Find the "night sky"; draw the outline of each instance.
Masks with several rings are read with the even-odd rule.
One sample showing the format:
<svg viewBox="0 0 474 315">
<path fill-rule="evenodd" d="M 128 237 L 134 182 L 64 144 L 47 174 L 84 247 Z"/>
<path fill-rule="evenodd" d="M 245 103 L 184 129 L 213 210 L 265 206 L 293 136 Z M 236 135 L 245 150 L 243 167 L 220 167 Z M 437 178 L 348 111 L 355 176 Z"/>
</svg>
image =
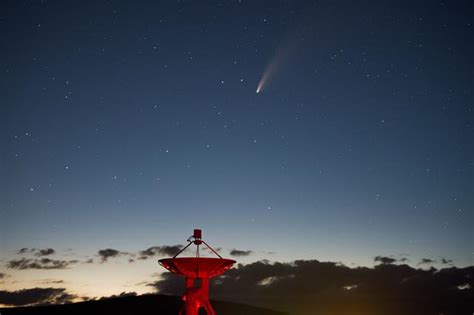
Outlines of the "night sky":
<svg viewBox="0 0 474 315">
<path fill-rule="evenodd" d="M 341 262 L 349 266 L 374 266 L 374 256 L 395 257 L 420 268 L 439 267 L 444 263 L 462 267 L 474 264 L 474 179 L 473 156 L 474 8 L 471 1 L 241 1 L 142 1 L 2 1 L 0 5 L 0 90 L 0 144 L 0 289 L 9 290 L 46 286 L 59 280 L 69 291 L 86 296 L 103 296 L 127 291 L 150 292 L 154 289 L 140 283 L 165 270 L 154 259 L 169 254 L 168 247 L 184 243 L 195 227 L 203 228 L 203 238 L 229 258 L 236 249 L 239 262 L 248 263 L 264 259 L 286 262 L 301 259 Z M 141 260 L 139 252 L 158 245 L 157 257 Z M 118 253 L 98 251 L 111 248 Z"/>
</svg>

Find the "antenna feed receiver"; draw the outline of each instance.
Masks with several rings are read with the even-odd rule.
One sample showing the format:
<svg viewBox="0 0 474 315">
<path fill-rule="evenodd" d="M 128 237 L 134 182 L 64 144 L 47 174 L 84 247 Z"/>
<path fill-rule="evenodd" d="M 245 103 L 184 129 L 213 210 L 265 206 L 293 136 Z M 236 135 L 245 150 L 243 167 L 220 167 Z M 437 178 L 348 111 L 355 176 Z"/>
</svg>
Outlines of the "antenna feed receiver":
<svg viewBox="0 0 474 315">
<path fill-rule="evenodd" d="M 202 243 L 202 230 L 200 229 L 194 229 L 194 232 L 192 238 L 194 239 L 193 243 L 196 245 L 201 245 Z"/>
</svg>

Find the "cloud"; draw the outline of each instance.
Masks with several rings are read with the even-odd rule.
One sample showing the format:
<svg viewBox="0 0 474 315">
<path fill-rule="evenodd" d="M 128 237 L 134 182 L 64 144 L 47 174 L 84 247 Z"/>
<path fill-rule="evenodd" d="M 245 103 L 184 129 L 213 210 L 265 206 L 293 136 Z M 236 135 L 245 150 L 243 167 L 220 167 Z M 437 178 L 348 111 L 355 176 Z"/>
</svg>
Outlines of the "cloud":
<svg viewBox="0 0 474 315">
<path fill-rule="evenodd" d="M 374 262 L 378 262 L 382 264 L 392 264 L 398 261 L 397 260 L 397 259 L 391 257 L 383 256 L 377 256 L 375 257 L 374 258 Z"/>
<path fill-rule="evenodd" d="M 29 269 L 65 269 L 69 267 L 69 266 L 78 262 L 77 260 L 55 260 L 47 258 L 35 259 L 30 259 L 24 258 L 20 259 L 7 261 L 6 268 L 22 270 Z"/>
<path fill-rule="evenodd" d="M 55 250 L 51 248 L 46 248 L 48 249 L 38 249 L 35 254 L 35 256 L 46 256 L 51 255 L 55 253 Z"/>
<path fill-rule="evenodd" d="M 436 262 L 437 261 L 428 258 L 424 258 L 416 265 L 431 264 L 432 264 Z"/>
<path fill-rule="evenodd" d="M 172 246 L 164 245 L 162 246 L 152 246 L 145 250 L 139 251 L 139 259 L 143 260 L 146 259 L 156 256 L 173 256 L 183 248 L 183 245 L 174 245 Z"/>
<path fill-rule="evenodd" d="M 366 314 L 419 314 L 458 313 L 445 311 L 446 304 L 468 310 L 474 309 L 474 290 L 470 289 L 459 290 L 458 287 L 469 288 L 474 287 L 474 267 L 462 268 L 450 268 L 438 270 L 433 268 L 428 270 L 416 269 L 407 265 L 397 265 L 389 263 L 381 263 L 372 268 L 362 267 L 352 268 L 332 262 L 320 262 L 316 260 L 300 260 L 290 263 L 272 263 L 261 261 L 245 265 L 240 264 L 235 268 L 228 270 L 224 276 L 217 278 L 211 282 L 211 294 L 214 299 L 243 303 L 286 311 L 296 315 L 349 313 Z M 157 281 L 147 284 L 164 294 L 181 294 L 184 288 L 184 280 L 180 277 L 165 271 Z M 387 261 L 385 258 L 376 261 Z"/>
<path fill-rule="evenodd" d="M 102 263 L 103 262 L 106 262 L 109 258 L 116 257 L 120 256 L 122 254 L 120 251 L 113 249 L 108 248 L 108 249 L 99 250 L 98 253 L 101 258 Z"/>
<path fill-rule="evenodd" d="M 242 250 L 234 249 L 230 251 L 230 255 L 233 256 L 237 257 L 248 256 L 252 254 L 254 252 L 250 250 Z"/>
<path fill-rule="evenodd" d="M 26 289 L 14 291 L 0 291 L 0 304 L 3 304 L 11 306 L 40 305 L 55 304 L 60 304 L 72 302 L 77 296 L 70 294 L 66 292 L 66 289 L 62 288 L 32 288 L 30 289 Z"/>
<path fill-rule="evenodd" d="M 441 263 L 444 264 L 452 264 L 453 262 L 453 260 L 449 259 L 448 259 L 441 257 Z"/>
<path fill-rule="evenodd" d="M 0 279 L 3 279 L 8 277 L 10 275 L 8 275 L 4 273 L 1 273 L 0 271 Z"/>
<path fill-rule="evenodd" d="M 35 251 L 35 249 L 33 248 L 29 249 L 31 248 L 21 248 L 18 252 L 18 254 L 25 254 L 30 253 Z"/>
<path fill-rule="evenodd" d="M 34 253 L 34 255 L 39 257 L 51 255 L 57 252 L 54 249 L 50 248 L 43 249 L 31 248 L 22 248 L 16 253 L 21 255 L 26 254 Z"/>
<path fill-rule="evenodd" d="M 61 284 L 65 282 L 64 280 L 55 280 L 47 279 L 42 282 L 44 284 Z"/>
</svg>

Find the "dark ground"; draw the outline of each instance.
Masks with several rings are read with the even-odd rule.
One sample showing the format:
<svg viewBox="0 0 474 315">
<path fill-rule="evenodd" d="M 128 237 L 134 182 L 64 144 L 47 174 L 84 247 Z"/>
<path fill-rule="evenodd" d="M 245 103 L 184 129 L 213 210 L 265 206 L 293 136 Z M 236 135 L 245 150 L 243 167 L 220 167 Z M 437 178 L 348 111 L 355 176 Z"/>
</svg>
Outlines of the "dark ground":
<svg viewBox="0 0 474 315">
<path fill-rule="evenodd" d="M 469 294 L 463 294 L 461 298 L 456 299 L 456 303 L 442 299 L 437 300 L 430 296 L 425 296 L 420 290 L 414 299 L 407 300 L 398 298 L 383 298 L 379 296 L 350 298 L 346 297 L 331 300 L 310 298 L 294 301 L 293 314 L 304 315 L 328 315 L 332 314 L 337 315 L 438 315 L 472 315 L 473 302 Z M 122 296 L 70 304 L 28 307 L 0 308 L 0 315 L 92 315 L 96 314 L 127 315 L 133 315 L 137 314 L 144 315 L 177 315 L 182 304 L 181 297 L 166 295 L 149 294 L 138 296 Z M 212 303 L 218 315 L 290 315 L 286 313 L 237 303 L 213 301 Z M 200 315 L 206 314 L 203 311 Z"/>
<path fill-rule="evenodd" d="M 67 315 L 73 315 L 77 314 L 86 315 L 102 314 L 119 315 L 151 314 L 156 315 L 177 315 L 182 304 L 181 297 L 162 295 L 143 295 L 141 296 L 131 296 L 112 298 L 101 300 L 59 305 L 28 307 L 6 308 L 0 308 L 0 315 Z M 225 315 L 285 315 L 286 313 L 240 304 L 215 301 L 213 306 L 218 315 Z"/>
</svg>

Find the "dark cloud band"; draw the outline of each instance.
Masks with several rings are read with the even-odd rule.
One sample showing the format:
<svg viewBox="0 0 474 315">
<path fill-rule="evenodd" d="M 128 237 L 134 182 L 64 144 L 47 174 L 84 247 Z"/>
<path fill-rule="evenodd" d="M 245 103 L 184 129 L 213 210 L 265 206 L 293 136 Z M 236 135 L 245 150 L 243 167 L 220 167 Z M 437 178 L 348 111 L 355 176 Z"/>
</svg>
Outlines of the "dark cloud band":
<svg viewBox="0 0 474 315">
<path fill-rule="evenodd" d="M 234 249 L 230 251 L 230 255 L 235 257 L 239 257 L 248 256 L 252 254 L 254 252 L 250 250 L 242 250 Z"/>
<path fill-rule="evenodd" d="M 65 269 L 74 264 L 79 262 L 76 260 L 56 260 L 48 258 L 32 259 L 23 258 L 21 259 L 7 261 L 6 268 L 22 270 L 29 269 Z"/>
<path fill-rule="evenodd" d="M 12 306 L 40 305 L 57 304 L 61 304 L 65 303 L 72 302 L 76 296 L 71 294 L 67 293 L 65 288 L 33 288 L 31 289 L 26 289 L 14 291 L 0 291 L 0 304 Z"/>
<path fill-rule="evenodd" d="M 210 286 L 215 299 L 256 305 L 290 312 L 294 314 L 356 313 L 361 314 L 408 314 L 403 309 L 414 310 L 409 314 L 439 314 L 443 309 L 443 303 L 451 305 L 459 305 L 460 309 L 474 309 L 474 285 L 474 267 L 462 268 L 432 269 L 426 270 L 416 269 L 405 264 L 400 265 L 392 264 L 393 260 L 378 258 L 381 263 L 372 268 L 361 267 L 353 268 L 332 262 L 306 261 L 296 261 L 292 263 L 270 263 L 263 261 L 237 267 L 226 272 L 224 276 L 215 279 Z M 163 273 L 159 281 L 148 284 L 163 294 L 179 294 L 183 292 L 184 282 L 182 278 L 169 273 Z"/>
<path fill-rule="evenodd" d="M 143 260 L 146 259 L 156 256 L 173 256 L 183 248 L 183 245 L 175 245 L 171 246 L 167 245 L 162 245 L 164 246 L 152 246 L 145 250 L 139 251 L 139 259 Z"/>
</svg>

